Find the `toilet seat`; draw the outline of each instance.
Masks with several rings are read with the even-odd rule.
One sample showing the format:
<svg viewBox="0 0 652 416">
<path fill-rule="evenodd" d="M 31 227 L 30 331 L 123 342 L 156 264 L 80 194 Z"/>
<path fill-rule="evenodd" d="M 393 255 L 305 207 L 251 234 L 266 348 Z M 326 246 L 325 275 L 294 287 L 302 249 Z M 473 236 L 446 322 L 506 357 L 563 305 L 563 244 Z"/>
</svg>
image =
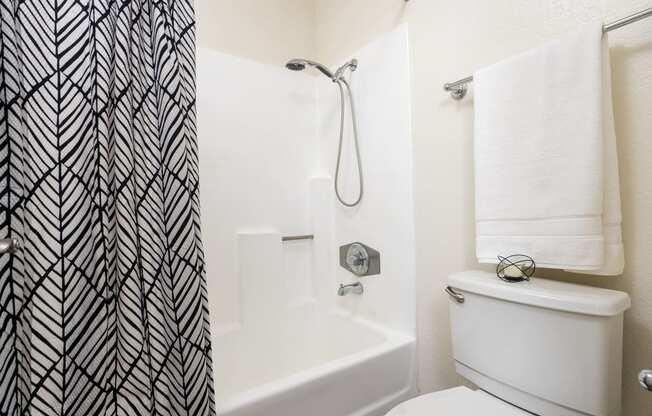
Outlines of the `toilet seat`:
<svg viewBox="0 0 652 416">
<path fill-rule="evenodd" d="M 402 403 L 392 409 L 386 416 L 475 416 L 479 415 L 488 416 L 530 416 L 532 415 L 480 390 L 475 391 L 463 386 L 422 395 Z"/>
</svg>

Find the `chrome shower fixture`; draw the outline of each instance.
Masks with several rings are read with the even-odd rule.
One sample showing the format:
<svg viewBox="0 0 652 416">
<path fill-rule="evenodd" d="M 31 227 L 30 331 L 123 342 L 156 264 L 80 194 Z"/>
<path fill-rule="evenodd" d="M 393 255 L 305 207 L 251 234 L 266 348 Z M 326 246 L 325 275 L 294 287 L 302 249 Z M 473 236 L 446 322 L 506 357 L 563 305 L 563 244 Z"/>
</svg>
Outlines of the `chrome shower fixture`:
<svg viewBox="0 0 652 416">
<path fill-rule="evenodd" d="M 343 79 L 344 75 L 344 74 L 347 69 L 353 72 L 357 69 L 358 65 L 358 63 L 357 59 L 353 59 L 340 66 L 336 71 L 334 77 L 337 79 Z"/>
<path fill-rule="evenodd" d="M 286 68 L 295 71 L 301 71 L 305 70 L 308 66 L 312 67 L 318 70 L 332 80 L 335 81 L 335 76 L 333 72 L 329 70 L 326 66 L 314 61 L 309 60 L 305 59 L 292 59 L 286 63 Z"/>
<path fill-rule="evenodd" d="M 329 78 L 331 81 L 337 85 L 340 93 L 340 123 L 338 153 L 335 171 L 334 186 L 336 196 L 340 203 L 347 207 L 355 207 L 361 202 L 364 191 L 363 175 L 361 159 L 358 140 L 358 130 L 355 109 L 353 94 L 350 85 L 345 76 L 347 71 L 353 72 L 358 68 L 358 63 L 357 59 L 353 59 L 343 64 L 334 72 L 329 69 L 324 65 L 317 62 L 305 59 L 298 58 L 290 60 L 286 64 L 286 68 L 293 71 L 302 71 L 309 67 L 313 67 Z M 357 199 L 352 202 L 348 202 L 341 196 L 339 188 L 339 179 L 340 167 L 342 156 L 342 148 L 344 132 L 345 100 L 345 87 L 348 94 L 351 114 L 353 133 L 353 139 L 355 148 L 358 171 L 359 185 L 359 191 Z"/>
<path fill-rule="evenodd" d="M 358 295 L 362 295 L 364 293 L 364 289 L 363 285 L 359 282 L 354 282 L 356 283 L 346 285 L 342 284 L 340 284 L 340 285 L 337 292 L 338 296 L 345 296 L 351 293 Z"/>
<path fill-rule="evenodd" d="M 334 82 L 337 82 L 344 79 L 343 78 L 347 69 L 353 72 L 357 69 L 358 63 L 357 59 L 352 59 L 341 66 L 334 72 L 324 65 L 315 61 L 298 58 L 296 59 L 292 59 L 286 63 L 286 68 L 293 71 L 302 71 L 309 67 L 315 68 Z"/>
<path fill-rule="evenodd" d="M 348 244 L 339 247 L 339 258 L 340 266 L 352 273 L 360 277 L 376 275 L 380 274 L 381 270 L 380 263 L 380 252 L 364 244 L 357 242 Z"/>
</svg>

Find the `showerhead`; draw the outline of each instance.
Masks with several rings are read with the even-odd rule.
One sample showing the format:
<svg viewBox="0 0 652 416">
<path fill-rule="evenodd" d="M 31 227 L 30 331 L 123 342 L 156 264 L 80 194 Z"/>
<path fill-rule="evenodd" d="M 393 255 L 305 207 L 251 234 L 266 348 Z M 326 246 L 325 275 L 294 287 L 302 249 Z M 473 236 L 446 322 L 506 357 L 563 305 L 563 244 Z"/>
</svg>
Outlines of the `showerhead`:
<svg viewBox="0 0 652 416">
<path fill-rule="evenodd" d="M 308 66 L 314 67 L 318 70 L 323 74 L 332 80 L 336 80 L 334 74 L 325 66 L 319 63 L 312 61 L 304 59 L 292 59 L 286 63 L 286 68 L 290 70 L 296 71 L 300 71 L 304 70 Z"/>
<path fill-rule="evenodd" d="M 304 61 L 298 59 L 294 59 L 286 63 L 286 68 L 293 71 L 301 71 L 305 69 L 306 67 Z"/>
<path fill-rule="evenodd" d="M 304 59 L 292 59 L 286 63 L 286 68 L 293 71 L 303 71 L 309 66 L 314 67 L 329 78 L 338 88 L 340 95 L 340 125 L 339 140 L 337 162 L 335 170 L 334 185 L 336 197 L 345 207 L 353 207 L 359 204 L 363 196 L 364 191 L 362 167 L 358 142 L 357 123 L 355 113 L 353 94 L 349 81 L 348 82 L 344 74 L 348 71 L 352 72 L 356 70 L 358 66 L 358 61 L 353 59 L 340 66 L 334 73 L 325 66 L 316 62 Z M 344 132 L 345 96 L 349 97 L 349 104 L 353 129 L 353 138 L 355 145 L 356 156 L 357 160 L 359 184 L 359 193 L 357 199 L 353 202 L 348 202 L 342 198 L 339 189 L 339 182 L 340 164 L 342 157 L 342 147 Z"/>
</svg>

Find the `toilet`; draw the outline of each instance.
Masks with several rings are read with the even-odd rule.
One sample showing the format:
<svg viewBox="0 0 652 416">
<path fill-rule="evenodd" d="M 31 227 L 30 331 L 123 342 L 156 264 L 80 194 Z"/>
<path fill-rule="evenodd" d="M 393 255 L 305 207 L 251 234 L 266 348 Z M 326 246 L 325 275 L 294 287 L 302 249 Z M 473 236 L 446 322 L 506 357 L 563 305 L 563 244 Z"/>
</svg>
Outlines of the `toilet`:
<svg viewBox="0 0 652 416">
<path fill-rule="evenodd" d="M 548 416 L 615 416 L 620 415 L 623 315 L 630 305 L 629 295 L 622 292 L 537 278 L 519 283 L 506 283 L 490 272 L 469 271 L 451 275 L 448 279 L 448 288 L 453 358 L 457 373 L 473 385 L 475 389 L 463 386 L 419 396 L 397 405 L 386 416 L 517 416 L 535 415 Z"/>
</svg>

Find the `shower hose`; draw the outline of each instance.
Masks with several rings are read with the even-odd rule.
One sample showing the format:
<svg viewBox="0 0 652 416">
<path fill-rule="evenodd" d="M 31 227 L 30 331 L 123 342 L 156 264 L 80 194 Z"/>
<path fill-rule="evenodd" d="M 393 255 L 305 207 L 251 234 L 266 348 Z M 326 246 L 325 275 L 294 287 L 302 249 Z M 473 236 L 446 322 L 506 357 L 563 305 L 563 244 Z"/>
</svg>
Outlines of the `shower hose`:
<svg viewBox="0 0 652 416">
<path fill-rule="evenodd" d="M 347 207 L 353 207 L 358 205 L 361 201 L 363 196 L 364 190 L 363 176 L 358 137 L 358 129 L 353 94 L 350 86 L 344 77 L 338 77 L 335 81 L 339 87 L 340 95 L 340 125 L 338 151 L 334 183 L 335 193 L 337 198 L 341 204 Z M 347 202 L 340 193 L 339 186 L 339 180 L 343 146 L 345 107 L 345 94 L 344 87 L 346 87 L 350 105 L 354 144 L 357 162 L 359 185 L 358 197 L 352 202 Z"/>
</svg>

